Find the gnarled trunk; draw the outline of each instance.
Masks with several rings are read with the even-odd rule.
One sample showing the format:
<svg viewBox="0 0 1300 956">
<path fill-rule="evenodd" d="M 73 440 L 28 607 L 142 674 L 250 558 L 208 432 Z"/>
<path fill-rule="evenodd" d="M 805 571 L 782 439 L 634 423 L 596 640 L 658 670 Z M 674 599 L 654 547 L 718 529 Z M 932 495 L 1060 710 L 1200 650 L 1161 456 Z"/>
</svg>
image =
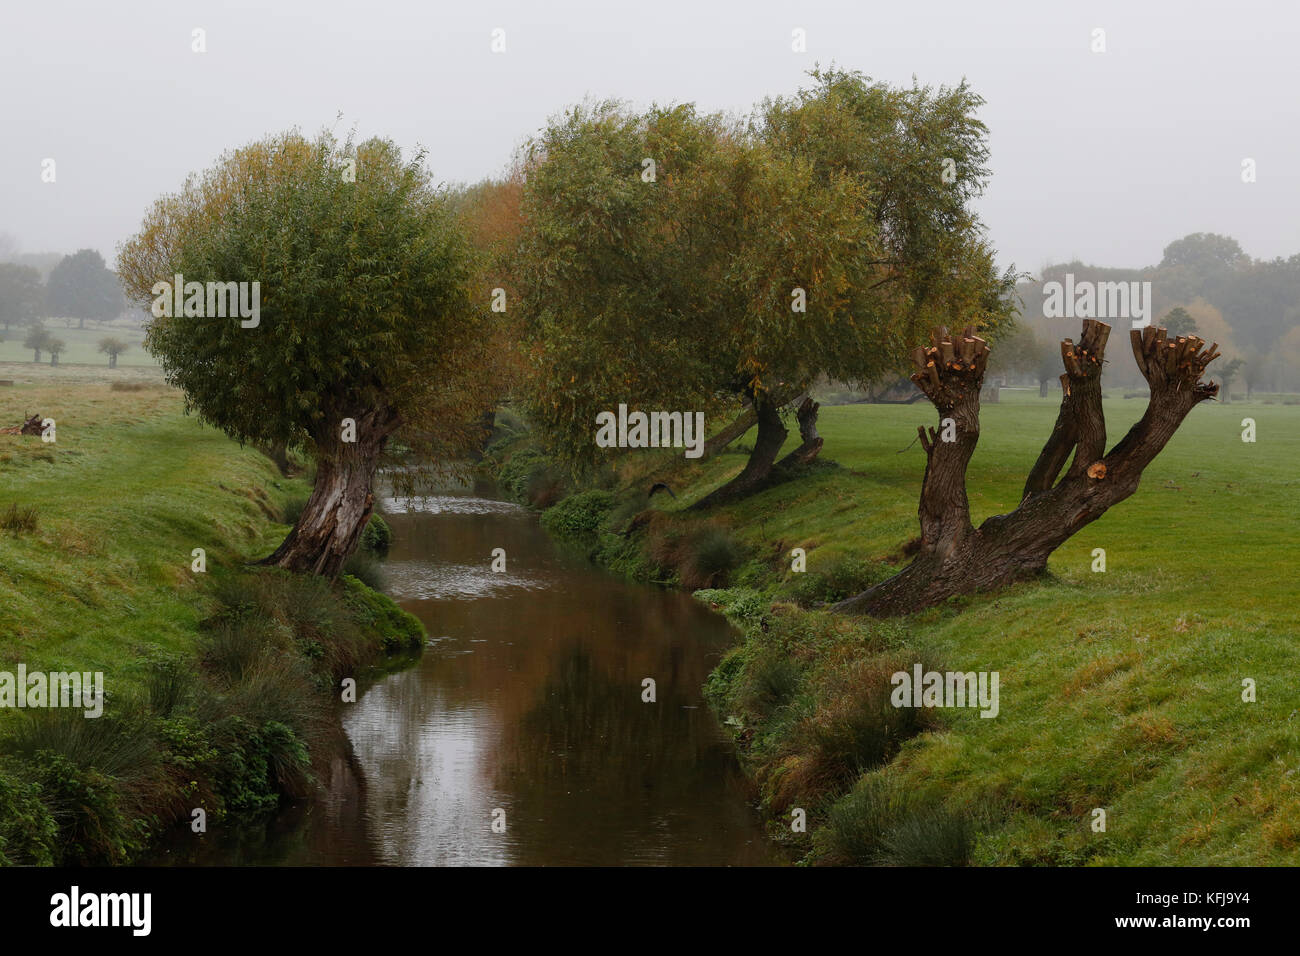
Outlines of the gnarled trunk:
<svg viewBox="0 0 1300 956">
<path fill-rule="evenodd" d="M 751 396 L 758 428 L 754 447 L 744 469 L 733 479 L 692 505 L 692 510 L 701 510 L 743 498 L 759 489 L 771 472 L 777 456 L 788 434 L 779 414 L 779 406 L 768 393 Z"/>
<path fill-rule="evenodd" d="M 744 434 L 757 423 L 758 417 L 751 404 L 745 408 L 735 419 L 716 434 L 706 440 L 702 456 L 703 459 L 707 459 L 718 453 Z"/>
<path fill-rule="evenodd" d="M 382 453 L 389 437 L 399 424 L 399 416 L 389 408 L 350 415 L 355 421 L 355 442 L 342 442 L 336 433 L 327 441 L 318 440 L 317 474 L 312 492 L 296 525 L 282 544 L 260 563 L 335 578 L 354 551 L 373 509 L 372 483 Z"/>
<path fill-rule="evenodd" d="M 824 442 L 817 432 L 816 423 L 820 405 L 812 400 L 811 396 L 805 395 L 797 410 L 796 416 L 802 441 L 801 445 L 785 456 L 776 466 L 776 470 L 783 470 L 793 467 L 808 465 L 818 456 Z"/>
<path fill-rule="evenodd" d="M 996 588 L 1044 572 L 1050 554 L 1076 532 L 1136 491 L 1143 470 L 1160 452 L 1194 405 L 1217 394 L 1218 385 L 1199 383 L 1206 366 L 1217 356 L 1216 345 L 1201 353 L 1203 341 L 1193 336 L 1167 341 L 1164 328 L 1131 332 L 1136 362 L 1152 388 L 1147 412 L 1107 455 L 1100 375 L 1110 326 L 1085 319 L 1081 344 L 1063 340 L 1063 399 L 1057 422 L 1028 478 L 1020 506 L 1009 514 L 990 517 L 977 530 L 971 526 L 964 474 L 978 438 L 979 391 L 989 347 L 969 329 L 954 343 L 942 328 L 935 331 L 932 347 L 913 354 L 919 370 L 913 377 L 941 414 L 940 431 L 919 429 L 927 458 L 919 511 L 922 532 L 920 550 L 911 564 L 892 578 L 835 606 L 840 611 L 881 615 L 902 614 L 942 602 L 951 596 Z M 1074 460 L 1058 483 L 1057 479 L 1072 453 Z"/>
</svg>

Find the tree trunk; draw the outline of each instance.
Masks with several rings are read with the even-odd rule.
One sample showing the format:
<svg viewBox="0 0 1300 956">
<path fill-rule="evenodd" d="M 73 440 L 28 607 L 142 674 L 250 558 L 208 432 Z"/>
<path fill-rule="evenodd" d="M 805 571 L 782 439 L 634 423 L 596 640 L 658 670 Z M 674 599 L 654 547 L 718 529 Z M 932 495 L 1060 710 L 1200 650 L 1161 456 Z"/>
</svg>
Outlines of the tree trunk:
<svg viewBox="0 0 1300 956">
<path fill-rule="evenodd" d="M 792 467 L 809 465 L 818 456 L 824 441 L 819 435 L 816 428 L 817 415 L 820 405 L 812 400 L 811 396 L 805 395 L 797 410 L 797 418 L 802 444 L 787 455 L 777 464 L 776 469 L 782 471 Z"/>
<path fill-rule="evenodd" d="M 35 352 L 34 362 L 39 364 L 41 361 L 41 350 L 37 349 Z"/>
<path fill-rule="evenodd" d="M 383 450 L 389 437 L 399 424 L 399 416 L 390 409 L 350 415 L 356 421 L 356 442 L 344 443 L 334 434 L 329 442 L 317 441 L 317 447 L 325 449 L 317 458 L 317 474 L 311 495 L 296 525 L 282 544 L 260 563 L 335 578 L 355 549 L 373 509 L 372 482 Z"/>
<path fill-rule="evenodd" d="M 496 407 L 494 406 L 483 411 L 479 422 L 481 433 L 480 438 L 470 453 L 471 461 L 477 462 L 482 460 L 485 450 L 494 430 L 496 413 Z"/>
<path fill-rule="evenodd" d="M 734 420 L 715 435 L 706 440 L 703 452 L 702 459 L 707 459 L 721 451 L 744 434 L 758 422 L 758 416 L 751 405 L 743 410 Z"/>
<path fill-rule="evenodd" d="M 692 505 L 691 510 L 702 510 L 740 499 L 759 489 L 771 472 L 777 456 L 788 434 L 779 414 L 779 407 L 767 393 L 751 396 L 757 420 L 758 430 L 754 447 L 744 469 L 733 479 Z"/>
<path fill-rule="evenodd" d="M 894 577 L 835 606 L 841 612 L 897 615 L 934 605 L 956 595 L 991 589 L 1043 573 L 1051 553 L 1075 533 L 1136 491 L 1143 470 L 1159 453 L 1196 403 L 1215 396 L 1219 386 L 1199 383 L 1206 366 L 1218 355 L 1215 345 L 1201 353 L 1203 341 L 1193 335 L 1167 342 L 1165 328 L 1131 331 L 1136 363 L 1152 388 L 1148 408 L 1142 418 L 1108 454 L 1099 380 L 1110 326 L 1085 319 L 1080 345 L 1063 340 L 1063 397 L 1058 421 L 1030 474 L 1020 506 L 1009 514 L 990 517 L 976 530 L 971 525 L 965 489 L 965 471 L 978 438 L 978 394 L 989 348 L 968 329 L 958 342 L 949 341 L 945 330 L 936 330 L 933 348 L 916 350 L 917 381 L 940 412 L 942 430 L 946 418 L 955 422 L 954 440 L 946 443 L 934 429 L 919 429 L 927 459 L 920 502 L 921 546 L 914 562 Z M 1072 451 L 1074 458 L 1063 479 L 1056 481 Z"/>
<path fill-rule="evenodd" d="M 50 365 L 53 367 L 57 367 L 58 363 L 58 353 L 51 353 L 51 358 Z"/>
<path fill-rule="evenodd" d="M 1044 398 L 1048 397 L 1049 379 L 1042 379 L 1039 384 L 1040 386 L 1040 397 Z"/>
<path fill-rule="evenodd" d="M 117 354 L 113 353 L 110 353 L 109 358 L 109 368 L 112 369 L 116 367 Z"/>
</svg>

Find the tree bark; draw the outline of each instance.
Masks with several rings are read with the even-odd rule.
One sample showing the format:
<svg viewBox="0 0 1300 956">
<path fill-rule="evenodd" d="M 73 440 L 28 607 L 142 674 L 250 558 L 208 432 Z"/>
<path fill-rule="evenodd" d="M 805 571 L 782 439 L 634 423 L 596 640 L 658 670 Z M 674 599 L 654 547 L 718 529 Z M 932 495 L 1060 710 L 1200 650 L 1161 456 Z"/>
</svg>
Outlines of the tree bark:
<svg viewBox="0 0 1300 956">
<path fill-rule="evenodd" d="M 1143 471 L 1167 443 L 1193 406 L 1216 395 L 1219 386 L 1199 383 L 1206 366 L 1218 355 L 1215 346 L 1202 353 L 1203 341 L 1193 335 L 1168 342 L 1165 329 L 1132 330 L 1131 337 L 1137 364 L 1152 389 L 1146 414 L 1107 455 L 1100 380 L 1109 325 L 1085 319 L 1080 345 L 1063 340 L 1063 398 L 1056 425 L 1030 474 L 1020 506 L 1009 514 L 990 517 L 976 530 L 971 525 L 965 490 L 965 471 L 978 437 L 978 393 L 989 349 L 969 328 L 958 342 L 949 341 L 945 330 L 936 330 L 933 346 L 913 355 L 919 370 L 913 377 L 945 418 L 956 421 L 955 441 L 945 443 L 933 430 L 919 429 L 927 458 L 919 511 L 922 534 L 919 553 L 906 569 L 879 585 L 835 606 L 838 611 L 886 616 L 906 613 L 940 603 L 955 595 L 992 589 L 1045 572 L 1049 555 L 1075 533 L 1136 491 Z M 1062 479 L 1056 481 L 1072 452 L 1074 459 Z"/>
<path fill-rule="evenodd" d="M 802 441 L 801 445 L 784 457 L 776 466 L 776 470 L 784 471 L 789 468 L 808 465 L 818 456 L 824 441 L 819 435 L 816 428 L 817 415 L 820 405 L 812 400 L 811 396 L 805 395 L 797 410 L 797 420 Z"/>
<path fill-rule="evenodd" d="M 779 406 L 769 393 L 750 396 L 758 423 L 758 430 L 754 447 L 744 469 L 734 478 L 691 506 L 691 510 L 703 510 L 740 499 L 758 490 L 772 471 L 776 458 L 788 434 L 779 414 Z"/>
<path fill-rule="evenodd" d="M 388 408 L 348 415 L 356 422 L 356 441 L 344 443 L 334 433 L 327 441 L 318 440 L 317 474 L 312 492 L 296 525 L 282 544 L 259 563 L 335 578 L 354 551 L 373 510 L 373 479 L 382 453 L 389 437 L 401 422 L 398 414 Z"/>
<path fill-rule="evenodd" d="M 751 405 L 742 411 L 734 420 L 715 435 L 706 440 L 703 452 L 702 459 L 707 459 L 718 453 L 744 434 L 758 422 L 758 416 Z"/>
</svg>

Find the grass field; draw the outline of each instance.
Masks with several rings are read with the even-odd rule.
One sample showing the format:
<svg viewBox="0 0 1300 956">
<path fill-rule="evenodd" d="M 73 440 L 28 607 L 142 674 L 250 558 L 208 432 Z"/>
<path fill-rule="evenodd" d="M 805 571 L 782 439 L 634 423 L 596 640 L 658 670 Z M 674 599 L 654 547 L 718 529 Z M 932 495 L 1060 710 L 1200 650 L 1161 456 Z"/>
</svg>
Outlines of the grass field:
<svg viewBox="0 0 1300 956">
<path fill-rule="evenodd" d="M 83 329 L 69 328 L 63 320 L 47 320 L 45 326 L 52 336 L 64 341 L 66 345 L 59 358 L 60 365 L 74 365 L 103 366 L 107 371 L 108 355 L 98 352 L 98 344 L 104 337 L 113 337 L 129 343 L 130 348 L 118 356 L 118 366 L 134 366 L 155 367 L 156 363 L 143 347 L 143 331 L 139 326 L 121 322 L 92 326 Z M 22 345 L 29 331 L 15 326 L 6 331 L 0 330 L 0 363 L 20 363 L 33 364 L 34 353 Z M 49 365 L 49 352 L 42 352 L 42 364 Z M 12 377 L 0 374 L 0 378 Z"/>
<path fill-rule="evenodd" d="M 1240 402 L 1200 405 L 1146 473 L 1138 493 L 1075 536 L 1052 557 L 1049 578 L 917 614 L 902 624 L 909 653 L 924 654 L 952 670 L 999 671 L 1002 693 L 998 718 L 982 720 L 975 711 L 945 711 L 942 729 L 909 738 L 887 771 L 911 792 L 931 794 L 955 808 L 1004 808 L 980 838 L 975 863 L 1086 862 L 1094 864 L 1275 864 L 1300 862 L 1300 480 L 1300 406 Z M 274 546 L 286 483 L 265 457 L 182 415 L 178 394 L 158 387 L 118 392 L 107 385 L 41 384 L 0 388 L 0 422 L 10 425 L 32 411 L 57 420 L 57 443 L 0 435 L 0 515 L 12 504 L 37 508 L 35 530 L 0 534 L 0 666 L 22 660 L 34 669 L 99 669 L 129 685 L 136 657 L 161 651 L 192 654 L 204 600 L 190 570 L 191 549 L 205 547 L 210 570 L 233 566 Z M 849 557 L 889 559 L 915 532 L 922 459 L 914 428 L 934 415 L 921 406 L 854 405 L 822 408 L 823 458 L 838 463 L 764 492 L 718 515 L 755 560 L 789 578 L 789 549 L 806 548 L 810 575 Z M 980 445 L 968 472 L 974 520 L 1011 509 L 1057 410 L 1051 401 L 1021 395 L 984 408 Z M 742 454 L 730 453 L 700 464 L 678 462 L 678 509 L 740 469 Z M 1115 399 L 1106 405 L 1112 443 L 1143 412 L 1144 401 Z M 1092 834 L 1087 825 L 1094 807 L 1108 810 L 1107 832 Z M 1257 703 L 1241 700 L 1245 677 L 1257 683 Z M 1257 441 L 1242 442 L 1242 419 L 1254 419 Z M 1091 571 L 1097 547 L 1106 550 L 1106 572 Z"/>
<path fill-rule="evenodd" d="M 159 387 L 117 392 L 105 385 L 18 386 L 0 389 L 0 422 L 11 425 L 32 412 L 56 420 L 56 442 L 47 444 L 36 437 L 0 436 L 0 514 L 12 504 L 37 508 L 36 531 L 16 534 L 0 530 L 0 662 L 25 661 L 30 668 L 103 670 L 111 687 L 119 675 L 130 684 L 133 658 L 152 651 L 193 653 L 202 600 L 191 567 L 191 549 L 205 548 L 210 572 L 232 566 L 273 547 L 276 540 L 268 518 L 279 516 L 281 479 L 269 459 L 182 414 L 179 394 Z"/>
<path fill-rule="evenodd" d="M 975 862 L 1087 862 L 1111 864 L 1300 864 L 1300 427 L 1300 406 L 1236 402 L 1199 405 L 1145 474 L 1138 493 L 1069 540 L 1050 560 L 1050 578 L 914 615 L 905 622 L 907 646 L 943 662 L 944 669 L 1000 672 L 1001 712 L 995 720 L 971 711 L 945 711 L 945 730 L 908 739 L 888 770 L 907 791 L 938 795 L 949 807 L 1001 806 L 1010 813 L 983 837 Z M 916 508 L 924 461 L 914 431 L 935 414 L 924 406 L 824 406 L 818 427 L 825 440 L 822 456 L 841 465 L 774 488 L 719 513 L 737 539 L 789 579 L 790 548 L 805 547 L 811 574 L 847 556 L 888 559 L 917 532 Z M 1017 506 L 1023 481 L 1054 421 L 1056 403 L 1021 394 L 983 409 L 980 444 L 970 466 L 968 486 L 974 523 Z M 743 456 L 728 454 L 686 470 L 675 507 L 684 507 L 741 469 Z M 1116 399 L 1105 402 L 1112 445 L 1142 415 L 1146 401 Z M 1107 809 L 1108 831 L 1099 835 L 1088 828 L 1093 808 Z M 1256 681 L 1258 702 L 1242 701 L 1244 678 Z M 1242 442 L 1244 418 L 1255 420 L 1257 441 Z M 1106 571 L 1093 572 L 1094 549 L 1105 549 Z"/>
</svg>

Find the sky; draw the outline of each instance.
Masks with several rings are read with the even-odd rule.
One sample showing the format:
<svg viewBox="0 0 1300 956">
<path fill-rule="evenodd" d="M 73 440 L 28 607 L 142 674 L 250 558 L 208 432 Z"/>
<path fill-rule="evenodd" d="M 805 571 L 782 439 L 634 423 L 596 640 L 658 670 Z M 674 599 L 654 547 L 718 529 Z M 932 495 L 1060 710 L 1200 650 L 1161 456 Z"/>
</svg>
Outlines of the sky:
<svg viewBox="0 0 1300 956">
<path fill-rule="evenodd" d="M 136 231 L 149 204 L 233 148 L 289 127 L 387 136 L 405 147 L 423 146 L 438 179 L 465 183 L 502 172 L 516 148 L 561 110 L 590 96 L 649 103 L 695 102 L 701 109 L 746 112 L 765 97 L 795 92 L 816 64 L 852 69 L 895 85 L 953 85 L 965 78 L 987 102 L 979 115 L 989 128 L 992 180 L 977 206 L 1002 265 L 1035 272 L 1048 263 L 1079 259 L 1101 267 L 1157 264 L 1168 242 L 1197 230 L 1230 234 L 1255 258 L 1300 254 L 1300 5 L 1293 2 L 1054 2 L 810 2 L 806 0 L 730 2 L 418 2 L 414 0 L 251 2 L 5 0 L 0 18 L 0 226 L 26 253 L 97 248 L 111 264 L 117 245 Z M 806 52 L 792 50 L 795 29 L 806 31 Z M 493 30 L 504 30 L 505 52 L 492 52 Z M 1254 160 L 1255 182 L 1243 182 L 1243 160 Z M 46 159 L 54 159 L 54 182 L 41 181 Z M 206 52 L 193 51 L 195 29 L 203 29 Z M 1098 30 L 1104 31 L 1104 52 L 1094 52 Z"/>
</svg>

